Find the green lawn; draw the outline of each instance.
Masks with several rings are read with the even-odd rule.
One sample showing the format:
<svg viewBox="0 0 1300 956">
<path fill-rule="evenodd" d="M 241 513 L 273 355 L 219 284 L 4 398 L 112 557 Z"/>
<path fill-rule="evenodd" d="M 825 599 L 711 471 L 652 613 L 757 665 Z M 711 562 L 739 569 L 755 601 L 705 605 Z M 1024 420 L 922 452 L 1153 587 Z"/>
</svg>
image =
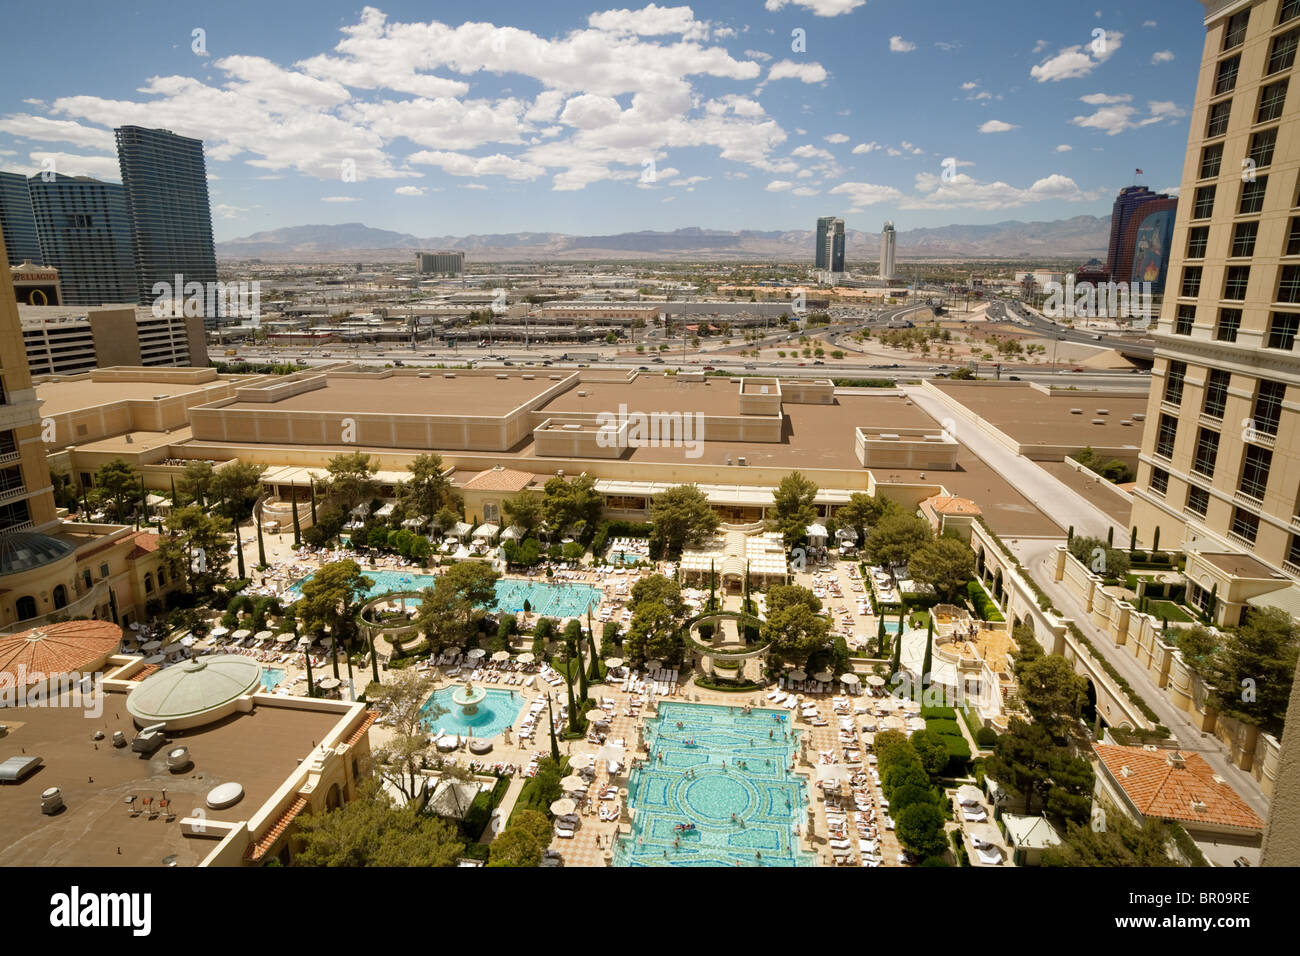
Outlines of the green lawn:
<svg viewBox="0 0 1300 956">
<path fill-rule="evenodd" d="M 1153 599 L 1148 602 L 1149 613 L 1160 619 L 1166 619 L 1172 623 L 1189 623 L 1194 621 L 1193 617 L 1179 605 L 1167 600 L 1157 600 Z"/>
</svg>

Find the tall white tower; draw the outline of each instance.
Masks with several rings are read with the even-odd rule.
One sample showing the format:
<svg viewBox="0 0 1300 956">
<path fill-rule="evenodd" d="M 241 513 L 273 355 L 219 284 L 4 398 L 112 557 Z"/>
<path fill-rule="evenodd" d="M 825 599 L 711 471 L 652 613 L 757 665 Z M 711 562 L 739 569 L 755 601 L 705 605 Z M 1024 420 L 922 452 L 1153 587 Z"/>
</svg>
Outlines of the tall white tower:
<svg viewBox="0 0 1300 956">
<path fill-rule="evenodd" d="M 881 236 L 880 271 L 880 278 L 884 280 L 893 280 L 895 273 L 895 252 L 896 236 L 894 224 L 890 221 L 885 221 Z"/>
</svg>

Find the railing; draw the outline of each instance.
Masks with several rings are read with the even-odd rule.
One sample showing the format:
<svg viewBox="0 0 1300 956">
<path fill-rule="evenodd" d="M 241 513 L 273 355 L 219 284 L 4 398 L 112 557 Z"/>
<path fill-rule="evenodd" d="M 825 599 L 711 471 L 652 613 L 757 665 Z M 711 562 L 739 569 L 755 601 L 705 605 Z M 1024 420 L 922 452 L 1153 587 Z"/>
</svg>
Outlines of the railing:
<svg viewBox="0 0 1300 956">
<path fill-rule="evenodd" d="M 24 484 L 20 483 L 18 485 L 8 488 L 0 489 L 0 502 L 4 502 L 22 497 L 28 493 L 27 489 Z"/>
<path fill-rule="evenodd" d="M 0 464 L 19 461 L 21 458 L 21 454 L 19 450 L 16 449 L 9 452 L 0 452 Z"/>
</svg>

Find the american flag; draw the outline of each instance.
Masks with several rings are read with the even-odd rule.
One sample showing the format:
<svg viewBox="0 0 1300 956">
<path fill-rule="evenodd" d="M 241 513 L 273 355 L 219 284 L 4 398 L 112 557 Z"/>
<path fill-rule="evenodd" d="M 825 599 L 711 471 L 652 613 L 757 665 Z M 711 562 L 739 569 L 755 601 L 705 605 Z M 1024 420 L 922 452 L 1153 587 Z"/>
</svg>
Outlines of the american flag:
<svg viewBox="0 0 1300 956">
<path fill-rule="evenodd" d="M 1135 174 L 1138 175 L 1143 175 L 1144 171 L 1143 170 L 1139 168 L 1140 169 L 1135 169 Z"/>
</svg>

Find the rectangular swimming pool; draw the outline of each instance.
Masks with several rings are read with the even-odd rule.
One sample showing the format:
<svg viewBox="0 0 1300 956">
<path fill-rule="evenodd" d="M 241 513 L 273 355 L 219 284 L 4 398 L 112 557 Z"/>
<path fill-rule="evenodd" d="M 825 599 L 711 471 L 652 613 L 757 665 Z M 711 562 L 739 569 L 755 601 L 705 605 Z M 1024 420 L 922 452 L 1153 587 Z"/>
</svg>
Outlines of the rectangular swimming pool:
<svg viewBox="0 0 1300 956">
<path fill-rule="evenodd" d="M 633 771 L 629 784 L 629 807 L 633 812 L 632 832 L 616 845 L 613 862 L 618 866 L 814 866 L 816 857 L 801 850 L 795 825 L 806 819 L 806 779 L 788 770 L 799 732 L 790 726 L 789 712 L 757 709 L 745 714 L 740 707 L 669 702 L 658 703 L 658 716 L 645 724 L 650 746 L 650 760 Z"/>
</svg>

